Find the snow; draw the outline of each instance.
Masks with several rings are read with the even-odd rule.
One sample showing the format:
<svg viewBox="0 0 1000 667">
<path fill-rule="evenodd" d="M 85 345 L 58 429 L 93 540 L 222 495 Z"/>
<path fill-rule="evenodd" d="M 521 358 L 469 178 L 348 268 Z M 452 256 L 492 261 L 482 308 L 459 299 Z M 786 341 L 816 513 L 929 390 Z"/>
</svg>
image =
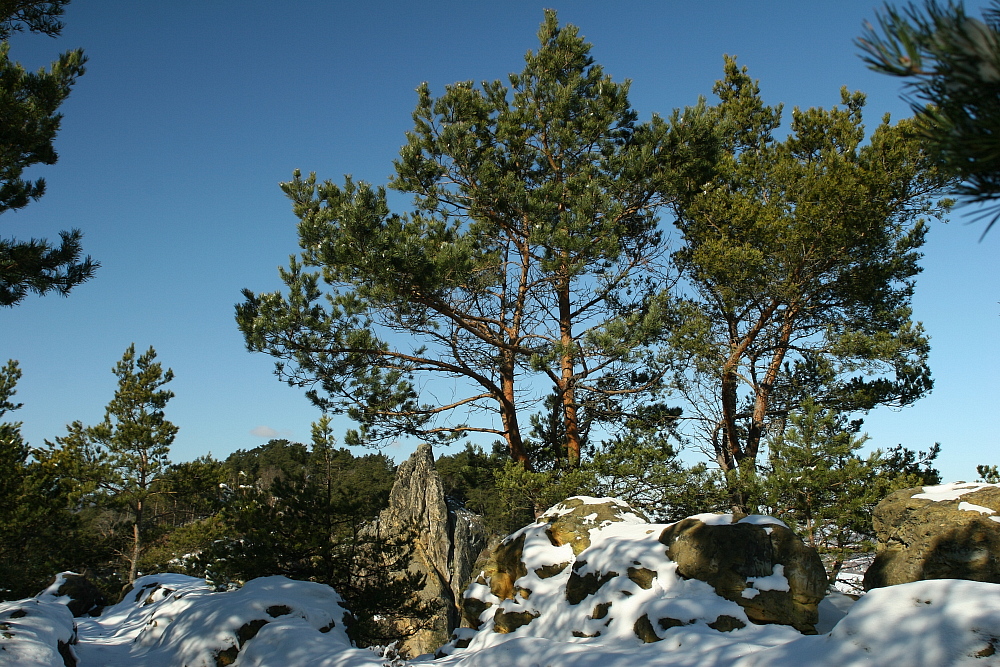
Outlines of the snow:
<svg viewBox="0 0 1000 667">
<path fill-rule="evenodd" d="M 766 591 L 770 590 L 781 591 L 790 591 L 788 579 L 784 576 L 784 566 L 780 564 L 774 564 L 771 575 L 759 577 L 751 577 L 747 579 L 747 584 L 759 591 Z"/>
<path fill-rule="evenodd" d="M 911 496 L 911 498 L 920 499 L 925 499 L 935 501 L 943 501 L 956 500 L 966 494 L 974 492 L 984 488 L 995 487 L 999 485 L 980 483 L 955 482 L 946 484 L 934 486 L 928 486 L 922 487 L 922 492 Z"/>
<path fill-rule="evenodd" d="M 605 523 L 590 530 L 591 544 L 575 556 L 571 545 L 554 546 L 546 534 L 544 521 L 523 528 L 510 538 L 524 537 L 522 559 L 528 572 L 514 583 L 526 593 L 502 601 L 493 596 L 488 585 L 472 583 L 467 594 L 494 604 L 481 615 L 482 628 L 456 631 L 466 648 L 449 647 L 445 657 L 422 656 L 409 663 L 447 667 L 760 667 L 984 667 L 1000 667 L 1000 585 L 962 580 L 923 581 L 872 590 L 858 600 L 833 589 L 819 606 L 818 635 L 804 636 L 788 626 L 751 624 L 740 606 L 717 595 L 708 583 L 680 578 L 658 538 L 665 525 L 646 523 L 625 508 L 622 522 Z M 97 617 L 71 618 L 65 597 L 56 596 L 59 581 L 35 598 L 0 604 L 0 667 L 46 667 L 65 664 L 58 650 L 73 651 L 80 667 L 215 667 L 221 650 L 235 658 L 234 667 L 382 667 L 390 661 L 373 651 L 351 647 L 346 634 L 340 596 L 327 586 L 275 577 L 252 580 L 238 590 L 216 593 L 200 579 L 165 573 L 141 577 L 126 598 Z M 770 575 L 748 578 L 744 598 L 770 590 L 789 590 L 783 566 L 775 565 Z M 567 602 L 567 579 L 590 575 L 609 578 L 577 604 Z M 497 609 L 538 616 L 507 634 L 492 631 Z M 635 631 L 644 618 L 673 618 L 684 624 L 664 629 L 653 622 L 657 642 L 642 643 Z M 707 625 L 725 614 L 746 625 L 724 633 Z M 704 515 L 710 522 L 732 524 L 732 515 Z M 945 490 L 924 489 L 925 494 L 949 495 L 968 487 Z M 550 577 L 552 570 L 540 567 L 566 563 L 562 571 Z M 767 527 L 775 523 L 755 517 L 747 522 Z M 648 578 L 628 576 L 644 569 Z M 596 609 L 611 603 L 603 616 Z M 552 512 L 566 514 L 559 505 Z"/>
<path fill-rule="evenodd" d="M 727 513 L 720 514 L 714 513 L 705 513 L 691 516 L 690 518 L 699 520 L 708 525 L 731 525 L 734 521 L 734 515 Z M 741 523 L 764 526 L 774 525 L 788 528 L 785 523 L 774 517 L 762 515 L 748 515 L 734 523 Z"/>
<path fill-rule="evenodd" d="M 9 602 L 0 602 L 0 665 L 15 667 L 48 667 L 65 664 L 59 652 L 59 642 L 67 646 L 64 650 L 72 651 L 70 644 L 74 641 L 75 631 L 72 614 L 64 604 L 32 598 L 31 599 Z"/>
<path fill-rule="evenodd" d="M 738 523 L 742 523 L 762 526 L 775 525 L 787 528 L 788 526 L 782 521 L 774 517 L 763 515 L 749 515 L 739 520 Z"/>
<path fill-rule="evenodd" d="M 352 647 L 346 635 L 340 595 L 327 586 L 274 576 L 252 580 L 236 591 L 214 592 L 202 580 L 175 574 L 141 576 L 122 602 L 105 609 L 100 617 L 76 619 L 77 642 L 74 648 L 81 667 L 159 667 L 175 665 L 190 667 L 216 667 L 219 653 L 227 650 L 237 655 L 239 667 L 382 667 L 383 660 L 370 651 Z M 68 643 L 73 634 L 73 619 L 64 603 L 34 599 L 0 605 L 0 623 L 10 624 L 13 641 L 4 640 L 0 654 L 0 666 L 59 665 L 64 663 L 56 650 L 58 638 Z M 11 610 L 28 608 L 28 615 L 8 623 Z"/>
<path fill-rule="evenodd" d="M 965 502 L 960 502 L 957 508 L 961 511 L 972 511 L 979 512 L 983 514 L 993 514 L 995 513 L 993 509 L 986 507 Z"/>
</svg>

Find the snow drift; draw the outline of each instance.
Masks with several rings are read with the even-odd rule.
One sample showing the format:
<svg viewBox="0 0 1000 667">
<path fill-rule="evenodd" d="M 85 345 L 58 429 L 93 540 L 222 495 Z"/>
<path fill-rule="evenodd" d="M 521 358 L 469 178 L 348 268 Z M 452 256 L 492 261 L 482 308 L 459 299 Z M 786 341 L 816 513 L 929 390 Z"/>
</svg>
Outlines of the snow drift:
<svg viewBox="0 0 1000 667">
<path fill-rule="evenodd" d="M 787 625 L 759 625 L 750 621 L 739 604 L 718 595 L 708 583 L 680 577 L 657 537 L 665 526 L 649 523 L 623 507 L 621 521 L 595 521 L 580 543 L 556 545 L 545 533 L 546 522 L 532 524 L 507 539 L 522 539 L 523 574 L 508 583 L 519 593 L 511 599 L 498 599 L 486 583 L 474 583 L 466 594 L 492 604 L 479 614 L 479 629 L 460 629 L 442 657 L 422 656 L 410 662 L 448 667 L 633 667 L 638 663 L 655 667 L 895 667 L 1000 666 L 1000 585 L 962 580 L 923 581 L 873 590 L 844 613 L 849 598 L 835 594 L 820 604 L 820 634 L 806 637 Z M 0 604 L 0 666 L 35 667 L 77 664 L 81 667 L 218 667 L 383 667 L 387 661 L 372 651 L 351 647 L 345 631 L 345 611 L 336 592 L 323 585 L 274 577 L 252 580 L 236 591 L 213 592 L 202 580 L 169 574 L 141 577 L 126 598 L 97 617 L 71 618 L 66 600 L 49 593 L 36 598 Z M 578 578 L 606 579 L 599 587 L 589 586 L 579 605 L 566 602 L 566 583 L 573 574 Z M 782 571 L 750 581 L 746 590 L 764 593 L 786 585 Z M 495 631 L 499 610 L 501 623 L 511 621 L 502 632 Z M 678 618 L 678 625 L 657 623 L 662 618 Z M 733 521 L 721 515 L 709 521 Z"/>
</svg>

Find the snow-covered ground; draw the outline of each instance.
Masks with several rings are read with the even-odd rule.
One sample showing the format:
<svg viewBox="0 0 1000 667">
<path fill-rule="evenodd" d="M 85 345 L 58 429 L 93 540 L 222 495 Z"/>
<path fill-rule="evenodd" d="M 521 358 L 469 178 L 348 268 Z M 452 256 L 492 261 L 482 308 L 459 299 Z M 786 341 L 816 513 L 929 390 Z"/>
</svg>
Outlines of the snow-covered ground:
<svg viewBox="0 0 1000 667">
<path fill-rule="evenodd" d="M 526 527 L 522 558 L 529 573 L 514 583 L 529 594 L 492 602 L 495 607 L 483 612 L 480 631 L 459 630 L 460 639 L 442 659 L 423 655 L 408 664 L 448 667 L 745 667 L 899 667 L 1000 666 L 1000 585 L 960 580 L 934 580 L 876 589 L 857 601 L 834 590 L 820 605 L 819 635 L 805 636 L 786 626 L 748 624 L 725 632 L 707 625 L 721 615 L 746 620 L 741 607 L 716 595 L 708 584 L 675 576 L 676 565 L 654 547 L 661 526 L 632 520 L 602 525 L 590 531 L 591 545 L 576 557 L 589 559 L 575 572 L 608 572 L 614 562 L 652 571 L 654 578 L 640 583 L 622 575 L 600 587 L 584 605 L 567 604 L 563 580 L 540 566 L 574 559 L 570 545 L 555 546 L 545 537 L 542 523 Z M 257 578 L 236 591 L 214 592 L 201 580 L 177 574 L 143 576 L 122 602 L 106 609 L 99 618 L 73 618 L 53 587 L 36 598 L 0 604 L 0 667 L 42 667 L 76 663 L 81 667 L 213 667 L 230 664 L 240 667 L 381 667 L 391 662 L 371 650 L 352 648 L 346 636 L 340 596 L 327 586 L 277 577 Z M 657 642 L 643 643 L 634 632 L 638 620 L 665 616 L 687 619 L 683 625 L 655 630 Z M 495 608 L 535 617 L 506 634 L 492 631 Z M 752 590 L 770 590 L 782 584 L 782 572 L 754 580 Z M 491 594 L 479 584 L 474 593 L 485 599 Z M 589 611 L 605 603 L 606 617 Z"/>
<path fill-rule="evenodd" d="M 827 633 L 806 637 L 784 626 L 751 626 L 723 633 L 700 624 L 668 629 L 662 642 L 644 644 L 627 635 L 573 640 L 494 634 L 491 639 L 435 661 L 428 655 L 410 662 L 415 665 L 434 664 L 451 667 L 633 667 L 638 664 L 654 667 L 895 667 L 1000 666 L 1000 585 L 956 580 L 935 580 L 878 589 L 861 598 Z M 386 662 L 374 652 L 351 647 L 344 633 L 338 595 L 328 587 L 276 577 L 253 580 L 236 592 L 214 593 L 200 580 L 180 575 L 144 576 L 126 600 L 106 610 L 102 617 L 76 619 L 77 643 L 71 647 L 80 667 L 217 667 L 219 654 L 227 651 L 237 667 L 382 667 Z M 35 598 L 0 605 L 0 665 L 14 667 L 53 667 L 65 664 L 57 643 L 69 644 L 73 636 L 73 620 L 63 603 Z M 822 605 L 821 628 L 843 614 L 835 606 L 849 604 L 850 598 L 836 596 Z"/>
</svg>

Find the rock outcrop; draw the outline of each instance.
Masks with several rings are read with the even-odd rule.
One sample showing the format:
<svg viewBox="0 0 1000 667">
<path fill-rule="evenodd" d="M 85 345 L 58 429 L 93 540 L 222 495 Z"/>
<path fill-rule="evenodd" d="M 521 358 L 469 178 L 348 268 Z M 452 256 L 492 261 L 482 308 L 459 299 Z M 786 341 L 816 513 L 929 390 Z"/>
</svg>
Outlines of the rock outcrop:
<svg viewBox="0 0 1000 667">
<path fill-rule="evenodd" d="M 99 616 L 107 601 L 103 594 L 85 575 L 72 572 L 62 572 L 57 575 L 49 586 L 36 597 L 43 599 L 50 599 L 57 600 L 67 606 L 74 617 L 81 617 L 86 615 Z"/>
<path fill-rule="evenodd" d="M 813 633 L 818 619 L 817 606 L 827 593 L 828 581 L 824 566 L 816 550 L 808 546 L 780 521 L 766 517 L 749 517 L 734 522 L 730 515 L 705 515 L 686 519 L 665 529 L 659 539 L 667 548 L 667 554 L 677 565 L 677 571 L 682 577 L 697 579 L 710 584 L 719 595 L 740 605 L 752 622 L 790 625 L 805 633 Z"/>
<path fill-rule="evenodd" d="M 876 558 L 864 576 L 865 590 L 887 586 L 930 579 L 962 579 L 1000 584 L 1000 485 L 986 484 L 969 484 L 960 482 L 938 486 L 910 488 L 893 493 L 877 505 L 873 513 L 873 523 L 878 539 Z"/>
<path fill-rule="evenodd" d="M 736 522 L 731 515 L 704 515 L 673 524 L 653 524 L 618 499 L 575 497 L 554 506 L 532 524 L 507 537 L 489 556 L 476 580 L 468 587 L 463 604 L 463 625 L 442 653 L 493 646 L 501 635 L 571 641 L 590 638 L 647 643 L 687 634 L 751 632 L 755 624 L 788 624 L 788 632 L 815 632 L 816 608 L 826 589 L 826 574 L 817 554 L 775 518 L 753 516 Z"/>
<path fill-rule="evenodd" d="M 478 556 L 487 543 L 486 532 L 478 516 L 452 504 L 445 497 L 443 483 L 434 465 L 433 451 L 429 444 L 421 444 L 410 458 L 398 467 L 395 482 L 390 493 L 389 507 L 381 513 L 377 529 L 386 536 L 410 533 L 414 534 L 408 570 L 424 575 L 424 587 L 417 593 L 421 599 L 439 610 L 424 628 L 415 630 L 404 622 L 399 631 L 413 634 L 401 643 L 401 653 L 410 657 L 434 651 L 448 640 L 452 631 L 459 626 L 462 591 L 471 579 L 472 570 Z"/>
</svg>

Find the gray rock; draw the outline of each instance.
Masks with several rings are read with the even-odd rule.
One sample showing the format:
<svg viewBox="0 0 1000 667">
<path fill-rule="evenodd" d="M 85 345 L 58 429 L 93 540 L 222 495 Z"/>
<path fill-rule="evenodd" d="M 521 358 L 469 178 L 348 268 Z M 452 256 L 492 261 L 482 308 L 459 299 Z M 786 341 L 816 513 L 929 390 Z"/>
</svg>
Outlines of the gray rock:
<svg viewBox="0 0 1000 667">
<path fill-rule="evenodd" d="M 432 618 L 401 643 L 400 653 L 410 657 L 432 652 L 445 643 L 459 623 L 461 616 L 461 593 L 469 582 L 474 563 L 487 542 L 486 532 L 478 516 L 459 507 L 450 506 L 445 496 L 442 481 L 434 465 L 433 451 L 429 444 L 421 444 L 410 458 L 398 467 L 395 482 L 390 494 L 389 507 L 381 513 L 377 528 L 383 536 L 396 535 L 412 531 L 414 535 L 409 570 L 424 575 L 424 587 L 418 594 L 419 598 L 439 610 Z M 403 621 L 397 629 L 406 633 L 413 625 Z"/>
<path fill-rule="evenodd" d="M 878 539 L 876 558 L 864 576 L 865 590 L 886 586 L 931 579 L 962 579 L 1000 584 L 1000 525 L 990 517 L 1000 517 L 1000 485 L 969 485 L 972 491 L 952 500 L 937 500 L 913 497 L 925 491 L 923 487 L 906 489 L 895 492 L 878 504 L 873 513 L 873 523 Z"/>
</svg>

